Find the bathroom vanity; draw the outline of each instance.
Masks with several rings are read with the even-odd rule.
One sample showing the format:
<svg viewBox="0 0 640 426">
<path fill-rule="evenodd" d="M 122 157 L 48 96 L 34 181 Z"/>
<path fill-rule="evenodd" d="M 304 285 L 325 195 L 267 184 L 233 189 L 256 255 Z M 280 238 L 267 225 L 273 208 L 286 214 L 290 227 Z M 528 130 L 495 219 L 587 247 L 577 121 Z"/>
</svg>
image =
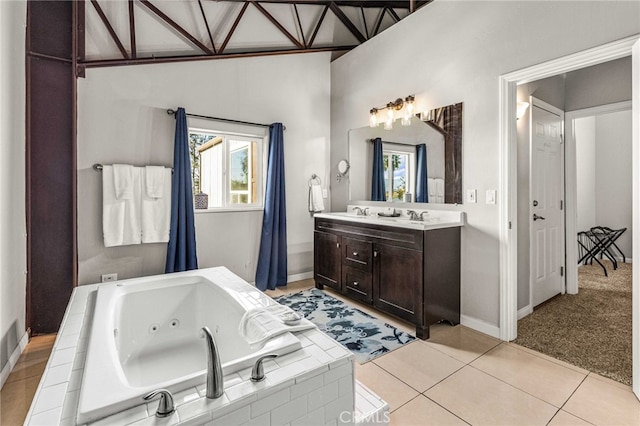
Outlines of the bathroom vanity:
<svg viewBox="0 0 640 426">
<path fill-rule="evenodd" d="M 314 240 L 314 278 L 317 288 L 330 287 L 340 293 L 415 324 L 417 336 L 422 339 L 429 339 L 429 325 L 444 320 L 454 325 L 460 323 L 460 231 L 463 221 L 463 212 L 441 212 L 433 211 L 422 221 L 410 220 L 406 215 L 395 218 L 378 216 L 376 211 L 369 215 L 357 215 L 353 213 L 327 213 L 315 215 Z"/>
</svg>

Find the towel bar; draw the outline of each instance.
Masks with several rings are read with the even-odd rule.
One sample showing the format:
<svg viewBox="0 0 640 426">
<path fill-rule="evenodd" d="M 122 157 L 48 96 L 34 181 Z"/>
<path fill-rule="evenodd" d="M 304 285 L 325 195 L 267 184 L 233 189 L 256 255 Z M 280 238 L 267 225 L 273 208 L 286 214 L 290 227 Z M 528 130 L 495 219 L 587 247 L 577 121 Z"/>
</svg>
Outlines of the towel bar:
<svg viewBox="0 0 640 426">
<path fill-rule="evenodd" d="M 321 180 L 314 172 L 308 182 L 308 186 L 310 187 L 315 183 L 313 182 L 317 182 L 318 185 L 321 185 Z"/>
<path fill-rule="evenodd" d="M 103 169 L 103 165 L 99 163 L 94 163 L 92 167 L 94 171 L 101 172 Z M 173 168 L 171 168 L 172 172 L 173 174 Z"/>
</svg>

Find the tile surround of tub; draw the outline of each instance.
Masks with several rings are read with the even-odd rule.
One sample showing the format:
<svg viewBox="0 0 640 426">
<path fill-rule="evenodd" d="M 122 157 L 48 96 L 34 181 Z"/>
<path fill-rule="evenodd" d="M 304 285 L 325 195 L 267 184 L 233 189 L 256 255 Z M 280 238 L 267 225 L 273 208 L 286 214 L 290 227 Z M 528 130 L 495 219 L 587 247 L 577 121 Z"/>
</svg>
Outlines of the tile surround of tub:
<svg viewBox="0 0 640 426">
<path fill-rule="evenodd" d="M 92 423 L 92 425 L 123 424 L 143 425 L 148 424 L 233 424 L 305 424 L 304 419 L 314 418 L 313 423 L 324 424 L 338 424 L 340 412 L 354 412 L 354 358 L 352 353 L 316 329 L 296 333 L 303 347 L 299 350 L 265 363 L 266 380 L 256 384 L 249 380 L 250 368 L 225 376 L 225 395 L 218 400 L 206 400 L 204 384 L 175 394 L 176 412 L 170 417 L 161 421 L 155 417 L 156 402 L 142 404 Z M 25 425 L 39 425 L 48 424 L 75 425 L 81 383 L 96 292 L 99 284 L 77 287 L 74 291 L 46 368 L 25 421 Z M 244 281 L 227 271 L 220 271 L 220 283 L 246 293 L 250 305 L 257 307 L 275 303 L 271 298 L 253 288 L 243 288 Z"/>
</svg>

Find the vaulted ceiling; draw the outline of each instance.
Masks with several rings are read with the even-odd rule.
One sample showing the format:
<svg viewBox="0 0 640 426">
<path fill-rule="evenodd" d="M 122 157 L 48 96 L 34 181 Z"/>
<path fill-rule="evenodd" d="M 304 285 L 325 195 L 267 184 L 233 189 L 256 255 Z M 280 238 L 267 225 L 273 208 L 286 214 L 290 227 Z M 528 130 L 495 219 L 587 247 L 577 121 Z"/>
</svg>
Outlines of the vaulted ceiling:
<svg viewBox="0 0 640 426">
<path fill-rule="evenodd" d="M 421 1 L 290 1 L 150 0 L 87 0 L 79 3 L 78 12 L 79 33 L 86 36 L 80 40 L 80 52 L 78 60 L 79 67 L 88 67 L 211 59 L 308 52 L 331 51 L 341 54 L 373 37 L 433 0 Z"/>
</svg>

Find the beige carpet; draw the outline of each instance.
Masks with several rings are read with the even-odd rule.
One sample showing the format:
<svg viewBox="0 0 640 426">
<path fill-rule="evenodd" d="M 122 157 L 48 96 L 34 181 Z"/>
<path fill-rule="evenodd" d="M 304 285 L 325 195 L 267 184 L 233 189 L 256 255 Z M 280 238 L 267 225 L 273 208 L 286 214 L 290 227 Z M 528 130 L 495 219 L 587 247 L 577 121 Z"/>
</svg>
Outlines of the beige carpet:
<svg viewBox="0 0 640 426">
<path fill-rule="evenodd" d="M 631 323 L 632 318 L 631 265 L 619 263 L 618 269 L 614 272 L 611 263 L 603 262 L 607 268 L 610 277 L 605 277 L 600 265 L 579 266 L 579 293 L 575 295 L 561 295 L 543 305 L 531 314 L 518 322 L 518 337 L 516 343 L 631 386 L 632 362 L 632 346 Z"/>
</svg>

